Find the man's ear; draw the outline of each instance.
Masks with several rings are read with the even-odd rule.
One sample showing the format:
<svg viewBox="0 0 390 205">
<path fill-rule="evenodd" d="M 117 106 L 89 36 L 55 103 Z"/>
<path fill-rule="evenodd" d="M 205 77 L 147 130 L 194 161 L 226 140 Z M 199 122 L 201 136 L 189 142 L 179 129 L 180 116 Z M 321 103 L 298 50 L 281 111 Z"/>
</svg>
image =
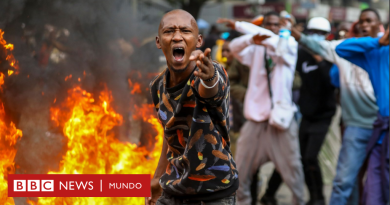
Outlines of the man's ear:
<svg viewBox="0 0 390 205">
<path fill-rule="evenodd" d="M 156 47 L 159 49 L 161 49 L 160 40 L 159 41 L 159 36 L 156 36 Z"/>
<path fill-rule="evenodd" d="M 200 34 L 198 34 L 198 37 L 196 47 L 199 48 L 203 45 L 203 36 Z"/>
</svg>

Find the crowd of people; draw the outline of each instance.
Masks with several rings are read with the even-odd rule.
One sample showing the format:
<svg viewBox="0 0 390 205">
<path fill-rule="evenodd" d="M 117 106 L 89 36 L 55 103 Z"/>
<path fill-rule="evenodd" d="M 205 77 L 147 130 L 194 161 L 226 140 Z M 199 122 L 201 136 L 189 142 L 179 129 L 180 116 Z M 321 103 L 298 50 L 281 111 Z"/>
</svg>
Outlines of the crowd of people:
<svg viewBox="0 0 390 205">
<path fill-rule="evenodd" d="M 158 116 L 165 130 L 164 144 L 160 161 L 152 182 L 152 197 L 146 199 L 146 204 L 237 204 L 248 205 L 257 203 L 257 191 L 253 191 L 253 184 L 262 165 L 269 161 L 274 163 L 275 169 L 268 183 L 267 190 L 259 202 L 264 205 L 277 205 L 275 194 L 283 181 L 292 192 L 292 205 L 344 205 L 348 204 L 385 205 L 389 202 L 389 27 L 385 30 L 378 12 L 370 8 L 362 10 L 356 22 L 342 22 L 337 29 L 336 39 L 329 40 L 332 24 L 324 17 L 315 17 L 310 19 L 304 31 L 295 25 L 292 17 L 286 18 L 275 12 L 270 12 L 251 22 L 237 21 L 230 19 L 220 19 L 216 22 L 225 25 L 232 30 L 223 36 L 224 43 L 220 48 L 223 62 L 211 61 L 213 42 L 217 40 L 214 27 L 213 35 L 205 40 L 199 35 L 196 22 L 190 14 L 182 10 L 175 10 L 168 13 L 161 19 L 156 45 L 165 55 L 168 67 L 151 82 L 151 92 Z M 342 108 L 342 142 L 329 201 L 325 200 L 322 175 L 318 157 L 338 104 Z M 234 156 L 230 148 L 229 130 L 240 131 Z M 291 30 L 282 53 L 279 49 L 280 40 L 286 36 L 279 35 L 281 28 L 288 28 L 291 23 Z M 304 200 L 305 183 L 309 192 L 309 201 Z"/>
</svg>

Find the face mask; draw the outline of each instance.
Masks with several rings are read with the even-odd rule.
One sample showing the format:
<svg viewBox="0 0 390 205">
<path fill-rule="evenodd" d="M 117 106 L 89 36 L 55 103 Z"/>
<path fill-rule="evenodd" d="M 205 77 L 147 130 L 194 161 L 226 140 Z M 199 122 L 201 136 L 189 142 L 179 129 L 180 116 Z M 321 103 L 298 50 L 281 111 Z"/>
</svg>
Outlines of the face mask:
<svg viewBox="0 0 390 205">
<path fill-rule="evenodd" d="M 324 35 L 314 34 L 309 35 L 311 38 L 317 41 L 322 41 L 326 39 Z"/>
</svg>

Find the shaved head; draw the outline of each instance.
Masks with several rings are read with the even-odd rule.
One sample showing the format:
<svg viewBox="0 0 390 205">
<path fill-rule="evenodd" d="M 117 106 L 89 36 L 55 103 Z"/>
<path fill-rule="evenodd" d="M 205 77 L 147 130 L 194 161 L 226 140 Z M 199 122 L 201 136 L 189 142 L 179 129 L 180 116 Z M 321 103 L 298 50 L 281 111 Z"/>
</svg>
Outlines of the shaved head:
<svg viewBox="0 0 390 205">
<path fill-rule="evenodd" d="M 166 22 L 171 20 L 175 18 L 182 18 L 190 20 L 190 23 L 197 35 L 199 32 L 199 31 L 196 20 L 194 18 L 191 14 L 184 10 L 180 9 L 176 9 L 166 13 L 162 18 L 159 25 L 159 29 L 158 33 L 160 36 L 160 32 Z"/>
<path fill-rule="evenodd" d="M 167 65 L 170 70 L 174 72 L 185 72 L 187 67 L 191 62 L 189 59 L 192 52 L 201 47 L 203 41 L 203 37 L 199 33 L 198 27 L 196 21 L 193 16 L 189 13 L 183 10 L 177 9 L 179 10 L 174 10 L 167 13 L 161 19 L 158 32 L 158 36 L 156 36 L 156 46 L 163 51 L 167 61 Z"/>
</svg>

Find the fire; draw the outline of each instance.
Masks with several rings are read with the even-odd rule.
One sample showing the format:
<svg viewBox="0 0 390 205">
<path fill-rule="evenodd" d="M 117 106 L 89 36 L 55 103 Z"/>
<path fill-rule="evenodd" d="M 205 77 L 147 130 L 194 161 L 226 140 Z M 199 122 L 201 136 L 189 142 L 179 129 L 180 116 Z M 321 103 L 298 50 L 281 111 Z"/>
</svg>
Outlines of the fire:
<svg viewBox="0 0 390 205">
<path fill-rule="evenodd" d="M 131 94 L 137 94 L 135 93 L 140 94 L 142 93 L 141 89 L 141 85 L 138 83 L 134 83 L 129 79 L 128 78 L 129 85 L 132 89 Z"/>
<path fill-rule="evenodd" d="M 114 135 L 113 128 L 121 125 L 122 121 L 122 116 L 115 112 L 111 106 L 112 98 L 110 92 L 106 89 L 100 93 L 99 98 L 96 103 L 92 95 L 79 87 L 76 87 L 68 92 L 69 96 L 64 104 L 61 108 L 51 108 L 52 118 L 57 125 L 63 126 L 63 134 L 67 137 L 68 141 L 67 145 L 68 149 L 60 164 L 60 168 L 58 172 L 50 171 L 49 174 L 149 174 L 153 175 L 158 163 L 163 141 L 163 129 L 158 120 L 153 113 L 154 106 L 150 105 L 143 105 L 139 110 L 139 114 L 135 118 L 143 119 L 145 122 L 150 123 L 158 134 L 155 136 L 156 142 L 154 149 L 150 152 L 144 147 L 139 147 L 135 144 L 120 142 Z M 47 198 L 40 197 L 37 204 L 143 204 L 144 200 L 143 198 Z"/>
<path fill-rule="evenodd" d="M 4 83 L 4 74 L 2 73 L 0 73 L 0 91 L 3 92 L 3 90 L 2 86 Z"/>
<path fill-rule="evenodd" d="M 0 48 L 5 49 L 6 59 L 9 63 L 9 65 L 15 70 L 8 70 L 8 74 L 9 76 L 15 73 L 16 74 L 20 73 L 19 72 L 19 68 L 18 64 L 16 60 L 11 52 L 14 48 L 14 45 L 12 44 L 7 44 L 3 37 L 4 32 L 0 29 Z"/>
<path fill-rule="evenodd" d="M 18 141 L 22 136 L 22 131 L 16 128 L 14 123 L 9 123 L 9 124 L 5 122 L 5 113 L 3 104 L 0 101 L 0 204 L 4 204 L 9 205 L 14 204 L 13 198 L 7 198 L 8 193 L 8 189 L 7 178 L 8 174 L 12 174 L 15 173 L 14 160 L 17 151 L 15 146 Z"/>
<path fill-rule="evenodd" d="M 67 151 L 60 162 L 59 171 L 50 171 L 49 174 L 149 174 L 153 175 L 158 163 L 163 142 L 163 129 L 155 115 L 154 110 L 154 106 L 145 104 L 136 109 L 138 113 L 132 117 L 141 121 L 142 120 L 153 128 L 149 134 L 155 133 L 155 144 L 152 150 L 126 142 L 119 141 L 115 136 L 115 128 L 121 125 L 123 119 L 121 115 L 115 112 L 111 106 L 112 100 L 110 91 L 106 89 L 101 92 L 97 100 L 89 93 L 79 87 L 76 87 L 68 91 L 68 98 L 62 103 L 61 107 L 55 107 L 51 108 L 51 119 L 55 126 L 62 128 L 63 134 L 67 139 Z M 22 131 L 16 128 L 14 122 L 6 123 L 4 106 L 0 100 L 0 204 L 13 205 L 14 203 L 13 198 L 7 198 L 7 192 L 8 188 L 7 181 L 8 174 L 15 173 L 15 166 L 14 159 L 17 151 L 16 144 L 22 136 Z M 54 198 L 40 197 L 37 202 L 30 199 L 26 200 L 28 204 L 59 204 L 63 205 L 80 204 L 143 204 L 144 198 L 68 198 L 58 197 Z M 4 58 L 12 68 L 8 70 L 8 73 L 0 73 L 0 90 L 3 91 L 2 86 L 6 77 L 19 73 L 19 69 L 18 64 L 11 52 L 14 48 L 13 44 L 8 44 L 3 38 L 4 31 L 0 30 L 0 49 L 3 49 L 5 54 Z M 141 92 L 141 86 L 137 83 L 132 84 L 132 94 Z M 72 74 L 65 78 L 65 81 L 72 79 Z M 87 76 L 84 70 L 83 77 Z M 79 77 L 77 81 L 82 81 Z M 40 94 L 44 95 L 44 91 Z M 56 98 L 53 103 L 56 103 Z"/>
<path fill-rule="evenodd" d="M 72 74 L 70 74 L 70 75 L 65 77 L 65 81 L 67 81 L 67 80 L 72 78 Z"/>
<path fill-rule="evenodd" d="M 9 205 L 14 204 L 13 198 L 8 198 L 8 186 L 7 182 L 8 174 L 12 174 L 15 173 L 15 168 L 14 159 L 17 151 L 16 144 L 22 136 L 22 131 L 16 128 L 14 122 L 7 123 L 5 117 L 5 112 L 4 107 L 2 102 L 0 100 L 0 204 L 4 204 Z M 0 28 L 0 49 L 4 49 L 5 56 L 5 60 L 8 61 L 9 65 L 14 68 L 17 75 L 18 71 L 18 66 L 15 59 L 11 52 L 14 47 L 12 44 L 7 44 L 3 37 L 4 32 Z M 5 74 L 0 72 L 0 89 L 1 93 L 3 90 L 2 86 L 4 83 Z M 8 70 L 8 76 L 12 75 L 15 72 L 12 70 Z"/>
</svg>

